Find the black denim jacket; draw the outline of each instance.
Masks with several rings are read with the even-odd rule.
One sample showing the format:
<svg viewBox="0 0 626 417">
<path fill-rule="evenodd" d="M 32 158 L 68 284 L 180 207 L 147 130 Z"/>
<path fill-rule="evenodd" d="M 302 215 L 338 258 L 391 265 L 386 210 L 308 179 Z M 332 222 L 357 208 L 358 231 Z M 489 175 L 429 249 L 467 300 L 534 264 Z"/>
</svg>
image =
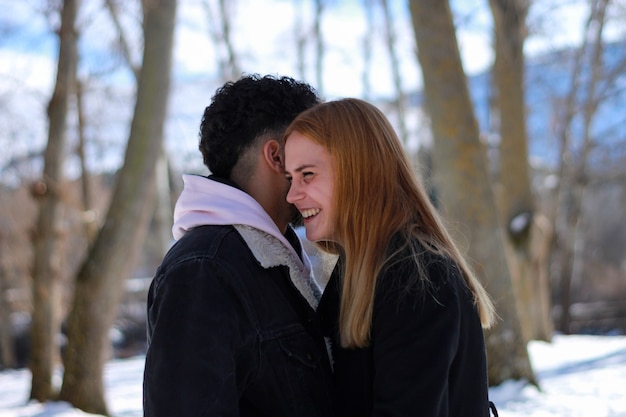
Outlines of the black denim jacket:
<svg viewBox="0 0 626 417">
<path fill-rule="evenodd" d="M 327 417 L 334 415 L 332 375 L 326 347 L 315 312 L 292 284 L 286 266 L 264 269 L 254 257 L 238 232 L 231 226 L 202 226 L 190 231 L 173 246 L 158 269 L 150 289 L 148 303 L 148 347 L 144 377 L 144 416 L 154 417 L 251 416 Z"/>
<path fill-rule="evenodd" d="M 318 311 L 328 335 L 333 341 L 333 355 L 337 394 L 337 413 L 344 417 L 390 416 L 451 417 L 489 417 L 488 383 L 485 346 L 482 327 L 471 294 L 458 268 L 447 258 L 423 250 L 419 256 L 429 283 L 419 279 L 420 272 L 411 260 L 412 253 L 405 249 L 394 256 L 378 277 L 374 301 L 370 345 L 363 348 L 348 349 L 340 346 L 338 327 L 341 286 L 340 270 L 342 263 L 341 259 L 325 289 Z M 397 237 L 388 251 L 393 254 L 401 242 Z"/>
</svg>

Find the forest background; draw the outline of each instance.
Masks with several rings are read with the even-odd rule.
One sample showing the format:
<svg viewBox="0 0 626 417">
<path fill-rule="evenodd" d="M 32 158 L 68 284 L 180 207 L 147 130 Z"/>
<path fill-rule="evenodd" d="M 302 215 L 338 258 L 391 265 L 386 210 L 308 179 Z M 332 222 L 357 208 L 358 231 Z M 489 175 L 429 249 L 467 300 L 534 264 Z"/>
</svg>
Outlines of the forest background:
<svg viewBox="0 0 626 417">
<path fill-rule="evenodd" d="M 102 386 L 102 368 L 107 357 L 140 354 L 144 348 L 145 286 L 171 242 L 171 208 L 181 188 L 181 173 L 207 174 L 197 150 L 197 132 L 202 112 L 217 87 L 243 73 L 284 74 L 312 83 L 326 99 L 349 96 L 365 98 L 381 107 L 390 117 L 453 232 L 474 261 L 474 266 L 494 299 L 501 321 L 487 333 L 490 385 L 512 378 L 535 381 L 526 350 L 528 340 L 549 340 L 555 332 L 625 333 L 626 325 L 626 226 L 623 218 L 626 196 L 626 62 L 625 1 L 615 0 L 332 1 L 116 0 L 0 1 L 0 147 L 0 363 L 5 367 L 28 366 L 32 373 L 32 399 L 63 399 L 86 411 L 108 414 Z M 60 391 L 51 374 L 58 366 L 65 368 Z"/>
</svg>

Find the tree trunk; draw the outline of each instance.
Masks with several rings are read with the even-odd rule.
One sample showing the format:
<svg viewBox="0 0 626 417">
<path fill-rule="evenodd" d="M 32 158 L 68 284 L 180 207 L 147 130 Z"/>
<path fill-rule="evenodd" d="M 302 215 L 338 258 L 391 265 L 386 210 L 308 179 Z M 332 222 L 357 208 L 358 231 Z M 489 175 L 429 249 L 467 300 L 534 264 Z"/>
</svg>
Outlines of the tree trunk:
<svg viewBox="0 0 626 417">
<path fill-rule="evenodd" d="M 0 263 L 0 369 L 10 368 L 8 369 L 15 368 L 16 362 L 13 334 L 13 326 L 11 318 L 11 307 L 8 301 L 9 277 L 10 272 L 1 261 Z M 0 239 L 2 239 L 1 234 Z"/>
<path fill-rule="evenodd" d="M 156 167 L 156 200 L 154 218 L 154 222 L 157 233 L 156 239 L 160 254 L 164 256 L 171 246 L 172 240 L 172 229 L 173 213 L 168 159 L 163 153 L 159 158 Z"/>
<path fill-rule="evenodd" d="M 56 394 L 52 382 L 52 374 L 59 355 L 59 347 L 57 336 L 60 332 L 61 314 L 61 265 L 62 257 L 60 244 L 63 210 L 63 204 L 61 200 L 65 136 L 69 97 L 75 85 L 77 62 L 77 34 L 74 26 L 78 9 L 78 0 L 65 0 L 62 7 L 57 75 L 54 91 L 48 106 L 49 127 L 48 140 L 44 156 L 44 164 L 43 179 L 33 188 L 39 200 L 39 212 L 36 229 L 33 274 L 33 304 L 30 361 L 29 365 L 32 376 L 30 398 L 42 402 L 55 398 Z"/>
<path fill-rule="evenodd" d="M 391 67 L 391 71 L 393 76 L 393 83 L 395 90 L 395 101 L 394 105 L 397 115 L 397 120 L 398 132 L 401 140 L 405 146 L 408 142 L 408 131 L 405 118 L 405 108 L 406 100 L 402 84 L 401 70 L 399 60 L 395 49 L 397 44 L 394 29 L 393 19 L 389 7 L 388 0 L 381 0 L 381 7 L 382 5 L 385 24 L 386 44 L 389 55 Z"/>
<path fill-rule="evenodd" d="M 585 78 L 583 97 L 583 102 L 581 103 L 583 124 L 582 143 L 580 149 L 572 153 L 578 156 L 572 160 L 569 193 L 566 222 L 567 226 L 566 241 L 572 243 L 567 245 L 565 260 L 571 264 L 563 269 L 570 274 L 569 279 L 564 280 L 568 285 L 567 289 L 563 284 L 563 289 L 567 296 L 567 305 L 571 305 L 571 284 L 580 278 L 582 261 L 585 243 L 581 224 L 584 220 L 583 211 L 583 204 L 589 181 L 589 158 L 593 146 L 592 127 L 599 105 L 598 88 L 603 72 L 603 38 L 602 34 L 605 26 L 606 10 L 610 0 L 597 0 L 591 3 L 590 22 L 596 23 L 589 26 L 588 37 L 591 49 L 589 59 L 590 76 Z M 562 331 L 567 334 L 570 330 L 570 317 L 569 308 L 567 314 L 563 316 L 568 319 L 562 321 Z"/>
<path fill-rule="evenodd" d="M 376 14 L 374 8 L 375 0 L 363 0 L 363 7 L 366 18 L 366 30 L 363 39 L 362 49 L 363 65 L 363 69 L 361 74 L 362 86 L 362 96 L 364 100 L 370 101 L 372 96 L 371 79 L 370 80 L 372 69 L 372 57 L 373 39 L 376 32 L 376 27 L 374 18 Z"/>
<path fill-rule="evenodd" d="M 214 13 L 210 0 L 204 0 L 202 4 L 206 13 L 210 28 L 210 37 L 214 40 L 215 47 L 218 52 L 218 63 L 220 79 L 224 82 L 239 78 L 242 72 L 239 65 L 239 61 L 233 41 L 231 26 L 234 17 L 233 8 L 233 2 L 228 2 L 224 0 L 219 0 L 217 6 L 218 10 Z"/>
<path fill-rule="evenodd" d="M 540 303 L 551 298 L 539 292 L 549 291 L 549 287 L 542 285 L 538 279 L 548 271 L 537 270 L 538 266 L 547 268 L 547 264 L 534 262 L 531 235 L 540 232 L 533 229 L 536 210 L 531 184 L 528 157 L 525 101 L 524 94 L 524 55 L 523 48 L 526 29 L 525 22 L 528 10 L 528 0 L 490 0 L 489 2 L 494 19 L 495 49 L 496 54 L 494 72 L 500 143 L 499 148 L 499 196 L 497 204 L 507 239 L 507 253 L 514 286 L 522 330 L 527 340 L 536 339 L 550 340 L 552 329 L 542 327 L 551 322 L 544 317 L 538 317 L 538 312 L 550 312 Z"/>
<path fill-rule="evenodd" d="M 294 31 L 293 34 L 295 42 L 296 52 L 296 66 L 297 70 L 296 73 L 298 78 L 302 80 L 306 80 L 306 60 L 305 62 L 306 50 L 307 34 L 305 29 L 303 29 L 305 20 L 304 17 L 306 14 L 305 8 L 306 4 L 300 0 L 294 0 L 295 16 L 293 27 Z"/>
<path fill-rule="evenodd" d="M 77 88 L 76 95 L 77 101 L 78 125 L 78 141 L 77 152 L 81 168 L 81 196 L 84 228 L 89 246 L 93 242 L 98 233 L 99 223 L 96 214 L 97 212 L 93 206 L 92 201 L 92 194 L 89 171 L 88 172 L 85 153 L 86 135 L 86 127 L 84 110 L 83 95 L 84 91 L 83 84 L 77 80 Z"/>
<path fill-rule="evenodd" d="M 315 12 L 314 28 L 313 28 L 315 43 L 315 75 L 317 84 L 316 88 L 320 95 L 323 95 L 324 88 L 323 83 L 323 68 L 324 54 L 325 50 L 322 31 L 322 18 L 325 5 L 324 0 L 314 0 Z"/>
<path fill-rule="evenodd" d="M 469 234 L 469 255 L 474 267 L 486 288 L 493 297 L 500 320 L 486 335 L 488 363 L 489 384 L 496 385 L 508 379 L 524 379 L 535 382 L 517 312 L 511 279 L 503 247 L 503 237 L 497 215 L 494 197 L 488 172 L 486 152 L 479 138 L 479 132 L 460 58 L 452 16 L 448 1 L 436 0 L 410 0 L 410 6 L 418 49 L 418 54 L 423 76 L 426 105 L 430 115 L 434 142 L 434 177 L 444 217 L 462 225 L 464 234 Z M 457 227 L 452 227 L 451 232 L 458 241 L 463 237 Z"/>
<path fill-rule="evenodd" d="M 533 287 L 533 292 L 536 296 L 537 300 L 535 300 L 531 318 L 534 325 L 533 330 L 534 339 L 546 341 L 550 341 L 554 332 L 554 324 L 552 316 L 551 290 L 550 275 L 550 257 L 554 236 L 554 228 L 547 216 L 538 212 L 533 218 L 533 225 L 531 231 L 531 242 L 530 247 L 531 251 L 532 271 L 538 275 L 532 279 Z"/>
<path fill-rule="evenodd" d="M 226 0 L 219 0 L 219 5 L 221 18 L 219 20 L 221 27 L 221 33 L 223 37 L 223 41 L 227 56 L 226 63 L 228 70 L 224 69 L 224 75 L 229 79 L 238 79 L 242 74 L 241 70 L 239 67 L 231 32 L 231 22 L 233 18 L 233 14 L 228 11 Z"/>
<path fill-rule="evenodd" d="M 146 234 L 149 219 L 153 213 L 155 182 L 155 167 L 162 150 L 163 126 L 166 114 L 170 80 L 173 37 L 176 9 L 176 0 L 155 0 L 142 2 L 144 9 L 144 49 L 143 62 L 138 82 L 137 99 L 124 164 L 119 174 L 105 223 L 78 274 L 73 304 L 68 320 L 68 344 L 64 359 L 65 369 L 60 398 L 89 413 L 108 414 L 103 388 L 103 370 L 109 347 L 108 332 L 114 320 L 123 289 L 124 280 L 128 277 Z"/>
<path fill-rule="evenodd" d="M 136 64 L 133 59 L 129 45 L 128 39 L 121 23 L 118 10 L 118 4 L 116 0 L 105 0 L 106 5 L 116 30 L 117 34 L 119 37 L 119 45 L 123 55 L 137 81 L 140 75 L 140 64 Z"/>
</svg>

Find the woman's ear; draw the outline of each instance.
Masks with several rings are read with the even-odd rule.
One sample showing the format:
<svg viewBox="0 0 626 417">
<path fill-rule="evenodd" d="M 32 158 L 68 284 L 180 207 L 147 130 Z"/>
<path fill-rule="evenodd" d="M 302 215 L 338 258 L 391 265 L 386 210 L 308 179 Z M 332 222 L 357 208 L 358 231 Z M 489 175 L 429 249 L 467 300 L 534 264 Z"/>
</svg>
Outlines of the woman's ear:
<svg viewBox="0 0 626 417">
<path fill-rule="evenodd" d="M 270 168 L 282 174 L 285 168 L 284 163 L 284 149 L 277 140 L 268 140 L 263 146 L 263 157 Z"/>
</svg>

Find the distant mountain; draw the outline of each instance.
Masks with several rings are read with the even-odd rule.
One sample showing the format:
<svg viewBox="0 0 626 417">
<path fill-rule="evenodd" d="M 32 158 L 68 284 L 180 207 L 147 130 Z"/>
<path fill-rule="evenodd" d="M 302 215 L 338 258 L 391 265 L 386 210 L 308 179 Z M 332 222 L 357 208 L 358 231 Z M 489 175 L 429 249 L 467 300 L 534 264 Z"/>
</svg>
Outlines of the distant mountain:
<svg viewBox="0 0 626 417">
<path fill-rule="evenodd" d="M 557 112 L 563 112 L 563 104 L 572 87 L 572 82 L 577 50 L 573 49 L 565 49 L 534 57 L 527 58 L 525 71 L 526 83 L 527 124 L 530 157 L 548 165 L 554 165 L 559 157 L 559 146 L 556 134 L 560 117 Z M 602 81 L 597 86 L 596 94 L 601 97 L 598 109 L 592 124 L 592 134 L 597 144 L 591 156 L 597 164 L 626 159 L 626 41 L 605 44 Z M 495 133 L 490 127 L 490 105 L 492 98 L 492 73 L 489 71 L 468 77 L 468 86 L 481 132 L 492 139 Z M 587 83 L 591 73 L 590 66 L 583 66 L 581 72 L 583 84 L 578 90 L 576 99 L 578 104 L 571 132 L 571 139 L 576 151 L 583 138 L 583 115 L 581 106 L 588 94 Z M 424 94 L 420 91 L 410 96 L 411 105 L 421 106 Z"/>
<path fill-rule="evenodd" d="M 564 103 L 572 88 L 577 49 L 566 49 L 527 59 L 525 73 L 526 81 L 527 127 L 529 139 L 529 152 L 531 157 L 541 160 L 550 165 L 554 164 L 559 156 L 559 146 L 556 134 L 561 117 L 560 113 L 564 111 Z M 592 136 L 597 144 L 591 156 L 592 161 L 600 162 L 621 153 L 621 157 L 626 156 L 626 81 L 626 42 L 606 44 L 603 53 L 604 64 L 595 95 L 598 99 L 598 108 L 592 123 Z M 491 72 L 488 72 L 469 78 L 469 86 L 481 131 L 489 132 L 489 105 Z M 576 153 L 582 143 L 583 133 L 583 107 L 589 94 L 588 88 L 589 80 L 592 75 L 590 65 L 582 65 L 581 70 L 581 82 L 576 95 L 577 103 L 574 120 L 571 126 L 571 140 Z M 589 57 L 583 57 L 584 62 L 589 62 Z"/>
</svg>

